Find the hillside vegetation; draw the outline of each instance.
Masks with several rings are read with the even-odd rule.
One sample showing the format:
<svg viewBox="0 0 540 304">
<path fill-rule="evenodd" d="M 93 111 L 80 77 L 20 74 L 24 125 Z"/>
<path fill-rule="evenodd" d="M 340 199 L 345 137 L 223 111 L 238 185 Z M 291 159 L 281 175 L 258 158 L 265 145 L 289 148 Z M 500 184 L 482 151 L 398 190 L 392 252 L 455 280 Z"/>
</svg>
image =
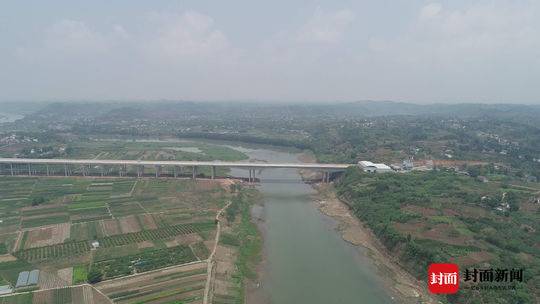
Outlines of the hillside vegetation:
<svg viewBox="0 0 540 304">
<path fill-rule="evenodd" d="M 483 183 L 473 178 L 446 171 L 419 172 L 406 174 L 385 174 L 369 175 L 357 169 L 349 169 L 337 187 L 339 196 L 351 206 L 355 214 L 369 226 L 387 248 L 398 257 L 404 267 L 421 280 L 426 279 L 428 264 L 435 262 L 454 262 L 459 264 L 461 269 L 470 268 L 524 268 L 524 282 L 518 285 L 516 291 L 473 292 L 469 289 L 461 288 L 459 293 L 444 299 L 449 302 L 470 303 L 537 303 L 540 287 L 540 236 L 537 232 L 540 228 L 540 218 L 539 205 L 531 200 L 535 192 L 493 182 Z"/>
</svg>

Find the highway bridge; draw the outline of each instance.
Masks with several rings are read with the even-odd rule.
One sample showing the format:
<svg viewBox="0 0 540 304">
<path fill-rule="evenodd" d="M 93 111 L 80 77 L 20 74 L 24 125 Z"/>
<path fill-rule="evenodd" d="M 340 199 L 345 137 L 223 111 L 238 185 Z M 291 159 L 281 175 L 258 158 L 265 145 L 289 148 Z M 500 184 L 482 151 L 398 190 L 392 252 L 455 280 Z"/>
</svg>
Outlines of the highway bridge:
<svg viewBox="0 0 540 304">
<path fill-rule="evenodd" d="M 170 176 L 177 177 L 186 172 L 186 167 L 194 180 L 198 175 L 199 168 L 204 167 L 210 168 L 210 178 L 214 179 L 216 176 L 216 168 L 239 168 L 249 170 L 249 182 L 255 181 L 255 171 L 270 168 L 284 168 L 316 170 L 323 173 L 323 182 L 329 182 L 333 173 L 342 171 L 355 164 L 330 164 L 308 163 L 269 163 L 247 162 L 201 161 L 171 161 L 135 160 L 76 159 L 40 159 L 18 158 L 0 158 L 0 174 L 9 175 L 54 175 L 63 174 L 64 176 L 79 175 L 86 176 L 99 175 L 104 176 L 109 175 L 114 172 L 121 176 L 130 176 L 143 177 L 148 167 L 152 168 L 153 173 L 156 178 L 163 176 Z M 163 172 L 168 168 L 167 172 Z"/>
</svg>

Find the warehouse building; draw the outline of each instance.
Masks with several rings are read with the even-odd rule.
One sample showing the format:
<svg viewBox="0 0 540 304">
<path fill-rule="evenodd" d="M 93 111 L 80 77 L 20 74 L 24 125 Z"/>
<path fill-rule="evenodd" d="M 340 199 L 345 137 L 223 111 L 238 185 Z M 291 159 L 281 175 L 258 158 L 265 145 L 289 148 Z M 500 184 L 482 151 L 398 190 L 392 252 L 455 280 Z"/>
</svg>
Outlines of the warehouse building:
<svg viewBox="0 0 540 304">
<path fill-rule="evenodd" d="M 358 163 L 361 169 L 366 172 L 373 173 L 378 173 L 393 172 L 393 171 L 390 167 L 385 164 L 379 163 L 375 163 L 368 161 L 360 161 Z"/>
</svg>

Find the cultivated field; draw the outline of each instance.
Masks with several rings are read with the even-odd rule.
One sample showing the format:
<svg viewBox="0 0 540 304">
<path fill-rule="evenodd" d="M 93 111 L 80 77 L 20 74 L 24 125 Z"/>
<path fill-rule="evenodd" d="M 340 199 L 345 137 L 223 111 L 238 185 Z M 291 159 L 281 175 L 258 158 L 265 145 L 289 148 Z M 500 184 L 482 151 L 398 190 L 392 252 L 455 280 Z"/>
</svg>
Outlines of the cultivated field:
<svg viewBox="0 0 540 304">
<path fill-rule="evenodd" d="M 181 303 L 202 303 L 203 292 L 205 287 L 207 266 L 207 263 L 195 263 L 191 265 L 172 267 L 162 270 L 154 271 L 143 274 L 120 279 L 102 282 L 96 285 L 96 288 L 105 294 L 116 303 L 179 303 L 177 301 L 181 301 Z"/>
<path fill-rule="evenodd" d="M 97 298 L 103 297 L 88 287 L 68 288 L 86 282 L 90 272 L 99 273 L 100 287 L 117 302 L 126 303 L 138 302 L 165 303 L 180 299 L 184 302 L 200 302 L 206 279 L 206 263 L 202 261 L 208 258 L 212 241 L 215 235 L 215 214 L 231 196 L 228 185 L 219 181 L 176 179 L 145 179 L 54 177 L 0 177 L 0 241 L 5 248 L 0 264 L 0 283 L 14 286 L 19 272 L 40 269 L 39 283 L 31 289 L 45 289 L 39 292 L 21 294 L 1 299 L 2 303 L 104 303 Z M 108 280 L 129 275 L 146 278 L 146 271 L 152 283 L 132 279 L 124 281 L 129 284 L 124 295 L 119 288 L 109 287 Z M 174 266 L 187 263 L 197 263 L 187 268 Z M 174 267 L 162 272 L 159 268 Z"/>
<path fill-rule="evenodd" d="M 80 304 L 107 304 L 112 303 L 111 300 L 99 292 L 93 287 L 89 285 L 84 285 L 80 286 L 68 287 L 37 291 L 2 297 L 0 299 L 0 304 Z"/>
</svg>

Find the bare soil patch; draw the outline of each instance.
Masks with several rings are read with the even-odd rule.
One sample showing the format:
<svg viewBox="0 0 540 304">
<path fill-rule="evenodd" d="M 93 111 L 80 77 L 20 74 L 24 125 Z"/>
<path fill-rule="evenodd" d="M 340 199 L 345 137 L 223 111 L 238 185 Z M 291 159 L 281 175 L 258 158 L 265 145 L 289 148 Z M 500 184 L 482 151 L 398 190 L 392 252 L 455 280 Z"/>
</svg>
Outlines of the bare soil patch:
<svg viewBox="0 0 540 304">
<path fill-rule="evenodd" d="M 57 244 L 63 242 L 70 237 L 70 223 L 63 223 L 44 228 L 40 228 L 34 229 L 28 231 L 27 242 L 26 240 L 25 247 L 28 248 L 39 247 Z"/>
<path fill-rule="evenodd" d="M 462 216 L 467 217 L 474 218 L 485 217 L 489 215 L 487 210 L 483 208 L 479 207 L 469 206 L 465 205 L 461 205 L 458 213 Z"/>
<path fill-rule="evenodd" d="M 474 239 L 470 237 L 463 235 L 459 235 L 453 236 L 448 234 L 455 229 L 451 225 L 443 223 L 438 224 L 428 229 L 425 228 L 427 227 L 424 223 L 418 222 L 411 222 L 407 223 L 395 223 L 394 226 L 397 230 L 403 233 L 409 234 L 417 238 L 429 239 L 453 245 L 464 246 L 470 243 Z"/>
<path fill-rule="evenodd" d="M 123 234 L 141 231 L 141 228 L 137 219 L 135 215 L 132 215 L 128 216 L 119 218 L 119 223 Z"/>
<path fill-rule="evenodd" d="M 144 214 L 139 216 L 143 225 L 145 229 L 157 229 L 158 227 L 154 220 L 154 217 L 150 214 Z"/>
<path fill-rule="evenodd" d="M 229 295 L 234 288 L 232 277 L 236 270 L 235 262 L 237 254 L 237 249 L 228 246 L 218 245 L 216 248 L 215 257 L 215 266 L 214 279 L 212 283 L 213 294 L 217 296 Z"/>
<path fill-rule="evenodd" d="M 403 207 L 402 210 L 407 211 L 413 213 L 420 214 L 425 217 L 433 216 L 438 215 L 438 211 L 435 209 L 429 208 L 413 205 L 407 205 Z"/>
<path fill-rule="evenodd" d="M 0 263 L 3 262 L 8 262 L 17 260 L 18 259 L 10 254 L 3 254 L 5 255 L 0 255 Z"/>
<path fill-rule="evenodd" d="M 110 236 L 114 235 L 121 234 L 120 228 L 118 224 L 117 220 L 113 219 L 106 219 L 108 220 L 103 220 L 102 225 L 103 225 L 103 229 L 105 233 L 106 236 Z"/>
<path fill-rule="evenodd" d="M 443 215 L 448 216 L 459 216 L 460 214 L 460 213 L 452 209 L 450 209 L 446 208 L 448 209 L 443 209 Z"/>
<path fill-rule="evenodd" d="M 73 271 L 73 267 L 68 267 L 66 268 L 60 269 L 57 271 L 57 275 L 60 279 L 64 281 L 69 285 L 73 284 L 72 283 Z"/>
<path fill-rule="evenodd" d="M 154 246 L 154 244 L 150 241 L 142 241 L 144 242 L 137 243 L 137 248 L 139 249 L 150 248 Z"/>
<path fill-rule="evenodd" d="M 437 166 L 446 167 L 450 167 L 468 165 L 474 166 L 479 165 L 486 165 L 489 163 L 484 161 L 466 160 L 433 160 L 433 165 Z M 419 161 L 419 163 L 426 162 L 424 161 Z M 415 163 L 416 165 L 416 160 Z"/>
</svg>

